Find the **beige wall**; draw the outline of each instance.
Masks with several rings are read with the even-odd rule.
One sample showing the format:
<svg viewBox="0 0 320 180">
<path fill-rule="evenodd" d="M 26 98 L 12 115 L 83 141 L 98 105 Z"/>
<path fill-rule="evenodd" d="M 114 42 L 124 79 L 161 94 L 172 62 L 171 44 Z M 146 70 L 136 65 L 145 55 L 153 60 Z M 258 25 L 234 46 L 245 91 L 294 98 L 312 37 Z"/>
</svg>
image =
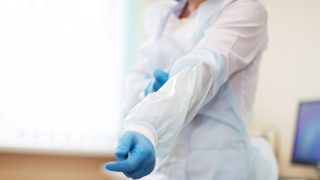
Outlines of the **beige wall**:
<svg viewBox="0 0 320 180">
<path fill-rule="evenodd" d="M 309 100 L 320 99 L 320 0 L 264 0 L 269 13 L 269 31 L 270 39 L 269 48 L 264 57 L 260 73 L 260 80 L 253 119 L 253 130 L 263 129 L 265 125 L 270 125 L 278 129 L 280 137 L 279 149 L 281 174 L 285 176 L 296 177 L 316 177 L 314 169 L 300 166 L 294 166 L 290 163 L 291 159 L 291 151 L 293 146 L 293 142 L 298 102 L 302 100 Z"/>
</svg>

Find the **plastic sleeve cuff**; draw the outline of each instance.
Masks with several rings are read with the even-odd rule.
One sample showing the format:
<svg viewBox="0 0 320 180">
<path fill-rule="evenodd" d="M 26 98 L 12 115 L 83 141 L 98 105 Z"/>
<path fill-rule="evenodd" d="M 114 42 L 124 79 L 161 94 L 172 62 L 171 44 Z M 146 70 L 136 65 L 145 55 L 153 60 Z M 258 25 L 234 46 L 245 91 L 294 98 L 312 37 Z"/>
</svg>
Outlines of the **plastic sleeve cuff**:
<svg viewBox="0 0 320 180">
<path fill-rule="evenodd" d="M 149 139 L 153 146 L 156 151 L 158 141 L 158 137 L 156 131 L 153 127 L 146 123 L 132 123 L 128 125 L 127 125 L 123 131 L 123 133 L 127 132 L 128 131 L 133 131 L 138 132 L 142 134 Z"/>
</svg>

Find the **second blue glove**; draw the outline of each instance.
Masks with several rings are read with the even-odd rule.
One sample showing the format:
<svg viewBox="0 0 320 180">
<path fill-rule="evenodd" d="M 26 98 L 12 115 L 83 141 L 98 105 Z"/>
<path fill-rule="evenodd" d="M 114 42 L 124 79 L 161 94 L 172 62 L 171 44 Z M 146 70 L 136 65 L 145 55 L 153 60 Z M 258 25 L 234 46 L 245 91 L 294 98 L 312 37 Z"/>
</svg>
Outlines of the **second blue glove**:
<svg viewBox="0 0 320 180">
<path fill-rule="evenodd" d="M 153 74 L 154 78 L 152 82 L 148 85 L 144 92 L 145 97 L 146 96 L 150 93 L 156 92 L 165 84 L 169 77 L 169 74 L 163 70 L 161 69 L 156 69 Z"/>
</svg>

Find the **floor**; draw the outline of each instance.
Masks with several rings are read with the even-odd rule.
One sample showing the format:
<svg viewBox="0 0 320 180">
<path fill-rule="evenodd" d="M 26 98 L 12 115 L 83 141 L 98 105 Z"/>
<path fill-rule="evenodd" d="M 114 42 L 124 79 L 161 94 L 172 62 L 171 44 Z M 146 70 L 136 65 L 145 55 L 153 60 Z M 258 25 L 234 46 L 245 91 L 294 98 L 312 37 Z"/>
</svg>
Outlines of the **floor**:
<svg viewBox="0 0 320 180">
<path fill-rule="evenodd" d="M 27 154 L 20 154 L 0 153 L 0 179 L 3 180 L 103 180 L 114 179 L 109 175 L 105 173 L 102 167 L 105 162 L 112 160 L 112 157 L 92 157 L 70 156 L 37 155 Z"/>
</svg>

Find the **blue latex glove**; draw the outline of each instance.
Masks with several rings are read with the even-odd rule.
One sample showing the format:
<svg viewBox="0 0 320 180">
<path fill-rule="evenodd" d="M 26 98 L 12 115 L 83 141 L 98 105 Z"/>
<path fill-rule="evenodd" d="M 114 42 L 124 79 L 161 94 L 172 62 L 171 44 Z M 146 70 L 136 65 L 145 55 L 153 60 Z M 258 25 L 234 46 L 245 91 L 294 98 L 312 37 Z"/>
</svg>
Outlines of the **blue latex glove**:
<svg viewBox="0 0 320 180">
<path fill-rule="evenodd" d="M 121 172 L 125 174 L 128 178 L 138 179 L 143 177 L 151 173 L 155 166 L 155 151 L 153 146 L 151 142 L 143 135 L 137 132 L 129 131 L 122 136 L 119 142 L 115 155 L 117 161 L 108 163 L 104 166 L 107 170 Z"/>
<path fill-rule="evenodd" d="M 145 90 L 144 93 L 146 97 L 149 93 L 157 92 L 164 84 L 165 84 L 169 77 L 169 75 L 168 73 L 161 69 L 156 69 L 153 73 L 154 78 L 153 80 L 148 86 Z"/>
</svg>

